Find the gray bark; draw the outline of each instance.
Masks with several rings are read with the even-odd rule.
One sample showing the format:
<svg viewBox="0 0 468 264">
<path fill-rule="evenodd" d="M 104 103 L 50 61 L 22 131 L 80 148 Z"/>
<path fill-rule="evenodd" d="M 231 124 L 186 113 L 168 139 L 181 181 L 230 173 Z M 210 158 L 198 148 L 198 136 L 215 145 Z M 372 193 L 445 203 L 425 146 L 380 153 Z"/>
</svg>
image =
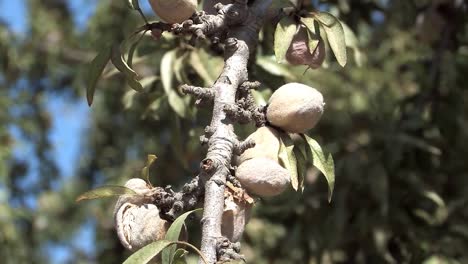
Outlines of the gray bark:
<svg viewBox="0 0 468 264">
<path fill-rule="evenodd" d="M 250 55 L 255 49 L 258 39 L 258 33 L 262 24 L 263 17 L 272 0 L 258 0 L 246 9 L 246 3 L 235 3 L 230 11 L 238 11 L 242 19 L 233 19 L 228 16 L 223 17 L 227 20 L 242 21 L 238 23 L 224 22 L 227 26 L 227 38 L 225 42 L 225 63 L 222 73 L 213 86 L 214 98 L 213 114 L 210 126 L 212 133 L 208 141 L 208 154 L 201 164 L 201 178 L 205 183 L 205 191 L 204 208 L 202 222 L 202 238 L 201 251 L 207 259 L 210 264 L 217 262 L 217 243 L 221 237 L 221 225 L 224 203 L 224 190 L 234 150 L 238 141 L 234 131 L 233 123 L 227 116 L 225 107 L 236 103 L 236 93 L 239 86 L 248 80 L 248 74 L 247 67 Z"/>
</svg>

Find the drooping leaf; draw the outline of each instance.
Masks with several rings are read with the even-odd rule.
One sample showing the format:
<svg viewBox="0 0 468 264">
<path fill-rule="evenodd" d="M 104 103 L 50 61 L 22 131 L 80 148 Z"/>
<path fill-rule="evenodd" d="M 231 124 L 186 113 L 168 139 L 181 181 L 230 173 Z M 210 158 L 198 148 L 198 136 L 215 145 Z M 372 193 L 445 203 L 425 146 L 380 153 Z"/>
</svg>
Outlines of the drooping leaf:
<svg viewBox="0 0 468 264">
<path fill-rule="evenodd" d="M 345 38 L 346 46 L 350 48 L 353 52 L 355 61 L 358 66 L 362 66 L 363 62 L 363 55 L 359 47 L 359 42 L 355 34 L 347 24 L 341 21 L 340 21 L 343 27 Z"/>
<path fill-rule="evenodd" d="M 127 59 L 127 63 L 131 69 L 132 66 L 133 68 L 133 59 L 136 49 L 143 38 L 145 36 L 146 32 L 145 30 L 139 37 L 138 39 L 131 44 L 128 53 Z"/>
<path fill-rule="evenodd" d="M 173 86 L 174 68 L 174 64 L 176 57 L 176 50 L 172 50 L 167 52 L 166 52 L 161 61 L 161 77 L 163 85 L 164 90 L 168 97 L 168 102 L 171 107 L 180 117 L 185 118 L 187 115 L 187 103 L 176 91 Z"/>
<path fill-rule="evenodd" d="M 298 184 L 298 189 L 302 191 L 303 193 L 304 189 L 304 185 L 305 177 L 307 170 L 308 166 L 307 165 L 307 161 L 304 154 L 303 155 L 303 151 L 300 150 L 299 146 L 295 145 L 294 148 L 294 153 L 296 157 L 297 161 Z"/>
<path fill-rule="evenodd" d="M 313 14 L 314 18 L 316 18 L 324 27 L 327 38 L 331 48 L 339 64 L 343 67 L 346 65 L 347 60 L 346 47 L 346 43 L 343 26 L 338 19 L 329 13 L 325 12 L 318 12 Z"/>
<path fill-rule="evenodd" d="M 200 251 L 194 246 L 186 242 L 176 241 L 160 240 L 147 245 L 134 253 L 123 262 L 123 264 L 145 264 L 149 262 L 163 250 L 168 247 L 174 245 L 182 245 L 190 248 L 196 252 L 200 256 L 204 263 L 208 263 L 206 259 Z"/>
<path fill-rule="evenodd" d="M 137 80 L 139 76 L 138 75 L 134 70 L 130 68 L 128 64 L 125 61 L 121 53 L 119 45 L 115 45 L 112 47 L 111 56 L 111 60 L 113 64 L 120 72 L 124 74 L 130 87 L 135 90 L 139 92 L 143 92 L 143 88 L 140 82 Z"/>
<path fill-rule="evenodd" d="M 308 150 L 307 158 L 311 158 L 314 166 L 323 173 L 328 183 L 329 194 L 328 197 L 329 202 L 330 202 L 333 194 L 335 179 L 334 162 L 331 154 L 325 154 L 318 142 L 308 136 L 304 134 L 301 134 L 306 141 L 309 147 Z"/>
<path fill-rule="evenodd" d="M 198 52 L 191 52 L 190 57 L 190 64 L 192 67 L 203 80 L 204 80 L 205 84 L 205 85 L 209 85 L 215 82 L 214 81 L 214 80 L 207 71 L 207 70 L 203 64 L 202 65 L 202 60 L 198 54 Z"/>
<path fill-rule="evenodd" d="M 277 63 L 284 63 L 286 54 L 290 46 L 296 32 L 297 27 L 294 20 L 290 17 L 285 17 L 279 21 L 276 27 L 274 38 L 274 49 Z"/>
<path fill-rule="evenodd" d="M 188 53 L 184 53 L 175 60 L 174 65 L 174 70 L 175 76 L 178 82 L 181 83 L 189 83 L 190 81 L 188 77 L 187 76 L 186 71 L 187 59 L 189 54 Z"/>
<path fill-rule="evenodd" d="M 306 17 L 301 17 L 301 22 L 305 25 L 307 29 L 308 39 L 308 46 L 311 53 L 315 50 L 319 43 L 321 38 L 320 37 L 320 32 L 319 27 L 316 22 L 314 18 Z"/>
<path fill-rule="evenodd" d="M 185 257 L 188 253 L 189 252 L 181 248 L 180 248 L 175 251 L 173 256 L 172 259 L 171 263 L 174 264 L 187 264 Z"/>
<path fill-rule="evenodd" d="M 137 193 L 131 189 L 128 188 L 123 186 L 104 186 L 86 192 L 82 194 L 76 198 L 76 202 L 79 202 L 84 200 L 88 200 L 102 198 L 111 197 L 129 194 L 130 195 L 136 195 Z"/>
<path fill-rule="evenodd" d="M 142 170 L 141 174 L 143 179 L 151 185 L 151 183 L 149 177 L 149 169 L 154 162 L 157 158 L 157 156 L 153 154 L 149 154 L 148 156 L 147 154 L 147 160 L 146 165 Z"/>
<path fill-rule="evenodd" d="M 111 57 L 111 51 L 108 46 L 100 51 L 96 57 L 92 60 L 88 67 L 87 72 L 88 70 L 87 77 L 87 101 L 89 106 L 91 106 L 93 101 L 96 85 L 99 79 L 102 74 L 105 67 L 109 61 Z"/>
<path fill-rule="evenodd" d="M 294 143 L 288 134 L 284 133 L 281 133 L 280 140 L 280 147 L 278 155 L 281 164 L 289 171 L 291 178 L 291 183 L 293 188 L 297 191 L 299 188 L 299 182 L 297 168 L 297 161 L 296 156 L 294 152 Z"/>
<path fill-rule="evenodd" d="M 185 213 L 179 216 L 171 225 L 166 234 L 165 239 L 169 241 L 178 241 L 185 221 L 188 216 L 192 213 L 203 210 L 200 208 Z M 172 246 L 162 252 L 162 259 L 163 263 L 170 263 L 171 258 L 174 254 L 176 250 L 176 246 Z"/>
</svg>

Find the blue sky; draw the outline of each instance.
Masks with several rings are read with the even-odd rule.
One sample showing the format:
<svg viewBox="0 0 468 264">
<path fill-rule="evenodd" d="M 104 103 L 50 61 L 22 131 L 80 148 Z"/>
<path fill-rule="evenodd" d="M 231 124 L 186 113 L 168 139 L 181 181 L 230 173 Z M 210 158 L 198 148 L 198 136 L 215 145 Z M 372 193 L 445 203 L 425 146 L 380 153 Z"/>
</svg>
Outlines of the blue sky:
<svg viewBox="0 0 468 264">
<path fill-rule="evenodd" d="M 48 110 L 52 115 L 52 128 L 49 137 L 52 143 L 54 158 L 57 163 L 63 179 L 73 176 L 76 162 L 79 158 L 81 142 L 81 135 L 87 127 L 90 110 L 86 103 L 85 99 L 75 101 L 71 101 L 64 96 L 53 94 L 49 94 L 45 100 Z M 25 0 L 16 0 L 12 1 L 0 0 L 0 19 L 6 22 L 15 33 L 22 35 L 26 33 L 28 24 Z M 93 254 L 94 232 L 94 223 L 90 220 L 85 223 L 78 231 L 70 242 L 75 247 L 91 255 Z M 95 1 L 85 0 L 69 0 L 70 6 L 75 15 L 74 20 L 79 28 L 84 29 L 87 18 L 93 13 Z M 45 247 L 45 254 L 51 257 L 52 263 L 64 263 L 68 261 L 70 256 L 70 249 L 63 245 L 55 244 L 50 244 Z M 20 138 L 18 133 L 13 129 L 12 131 L 19 143 L 14 150 L 14 155 L 22 159 L 26 159 L 33 150 L 33 146 L 28 145 L 28 143 Z M 37 162 L 32 161 L 32 169 L 28 179 L 34 182 L 38 176 L 34 171 L 34 167 Z M 36 200 L 30 198 L 27 203 L 34 208 Z"/>
<path fill-rule="evenodd" d="M 88 128 L 90 113 L 91 109 L 87 105 L 85 98 L 77 101 L 70 101 L 66 96 L 62 96 L 55 94 L 49 94 L 45 100 L 47 103 L 47 108 L 52 117 L 52 128 L 48 138 L 52 141 L 54 158 L 58 166 L 62 176 L 62 181 L 69 177 L 72 177 L 76 168 L 74 165 L 77 164 L 80 158 L 80 148 L 84 142 L 80 142 L 81 134 Z M 0 20 L 7 23 L 12 30 L 19 35 L 25 35 L 28 29 L 27 12 L 27 0 L 0 0 Z M 93 255 L 95 225 L 91 218 L 81 227 L 69 243 L 91 256 Z M 74 20 L 78 29 L 85 29 L 87 20 L 92 14 L 97 2 L 96 0 L 68 0 L 69 6 L 74 16 Z M 51 257 L 51 263 L 70 263 L 71 250 L 65 245 L 51 243 L 45 246 L 45 254 Z M 27 141 L 22 140 L 17 132 L 12 128 L 13 135 L 18 137 L 14 139 L 19 142 L 14 150 L 14 155 L 21 159 L 29 159 L 30 154 L 33 150 L 33 146 L 28 145 Z M 33 182 L 37 179 L 38 175 L 34 171 L 34 167 L 37 161 L 31 161 L 32 169 L 28 179 Z M 140 1 L 142 9 L 147 13 L 151 11 L 148 1 Z M 34 208 L 36 201 L 32 198 L 27 200 L 30 207 Z M 54 186 L 58 188 L 61 186 Z"/>
</svg>

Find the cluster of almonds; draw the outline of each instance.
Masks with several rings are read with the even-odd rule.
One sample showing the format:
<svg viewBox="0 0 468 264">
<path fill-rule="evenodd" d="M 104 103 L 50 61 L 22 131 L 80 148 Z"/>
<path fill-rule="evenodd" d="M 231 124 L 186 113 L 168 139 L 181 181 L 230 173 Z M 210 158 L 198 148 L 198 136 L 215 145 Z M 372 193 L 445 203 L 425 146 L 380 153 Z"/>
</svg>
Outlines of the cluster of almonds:
<svg viewBox="0 0 468 264">
<path fill-rule="evenodd" d="M 278 195 L 286 189 L 290 182 L 290 173 L 280 165 L 278 157 L 280 146 L 280 140 L 277 128 L 289 133 L 303 133 L 315 126 L 321 117 L 324 105 L 323 98 L 320 92 L 309 86 L 297 83 L 290 83 L 282 86 L 273 93 L 269 101 L 266 113 L 267 120 L 273 127 L 260 127 L 252 134 L 247 139 L 253 139 L 256 144 L 253 148 L 246 150 L 241 156 L 235 157 L 235 162 L 238 167 L 235 175 L 242 185 L 249 193 L 262 197 L 268 197 Z M 130 250 L 135 251 L 152 242 L 163 239 L 171 223 L 161 217 L 160 211 L 154 203 L 153 196 L 154 189 L 141 179 L 132 178 L 124 186 L 135 191 L 138 195 L 124 195 L 120 196 L 115 206 L 114 215 L 115 225 L 118 236 L 123 246 Z M 245 225 L 249 221 L 252 204 L 236 198 L 231 192 L 226 192 L 221 231 L 223 236 L 227 237 L 231 242 L 240 241 Z M 309 48 L 307 31 L 303 26 L 298 26 L 296 34 L 286 55 L 288 62 L 294 65 L 308 65 L 312 68 L 317 68 L 322 64 L 325 54 L 323 40 L 312 52 Z M 191 17 L 197 8 L 197 0 L 149 0 L 150 5 L 156 14 L 167 23 L 181 23 Z M 186 230 L 181 235 L 182 241 L 187 239 Z M 221 0 L 226 4 L 230 0 Z"/>
<path fill-rule="evenodd" d="M 290 182 L 290 175 L 288 171 L 280 165 L 278 155 L 280 147 L 280 138 L 277 128 L 289 133 L 303 133 L 315 126 L 322 116 L 324 105 L 323 97 L 321 93 L 315 89 L 306 85 L 298 83 L 289 83 L 282 86 L 274 92 L 269 100 L 266 115 L 268 122 L 276 128 L 266 126 L 259 128 L 247 138 L 255 141 L 255 147 L 248 149 L 240 156 L 235 158 L 235 162 L 238 167 L 236 173 L 236 177 L 242 185 L 249 193 L 262 197 L 268 197 L 277 195 L 281 193 L 286 189 Z"/>
<path fill-rule="evenodd" d="M 166 220 L 161 217 L 159 208 L 154 204 L 154 188 L 150 186 L 143 180 L 139 178 L 132 178 L 126 182 L 125 187 L 135 191 L 137 195 L 121 195 L 117 201 L 114 210 L 114 221 L 117 234 L 120 241 L 124 247 L 132 251 L 135 251 L 152 242 L 164 239 L 171 222 Z M 244 230 L 245 223 L 249 220 L 251 206 L 237 199 L 232 195 L 226 195 L 222 224 L 222 235 L 228 238 L 231 242 L 235 242 L 239 241 Z M 187 232 L 183 229 L 179 239 L 183 241 L 187 241 Z"/>
</svg>

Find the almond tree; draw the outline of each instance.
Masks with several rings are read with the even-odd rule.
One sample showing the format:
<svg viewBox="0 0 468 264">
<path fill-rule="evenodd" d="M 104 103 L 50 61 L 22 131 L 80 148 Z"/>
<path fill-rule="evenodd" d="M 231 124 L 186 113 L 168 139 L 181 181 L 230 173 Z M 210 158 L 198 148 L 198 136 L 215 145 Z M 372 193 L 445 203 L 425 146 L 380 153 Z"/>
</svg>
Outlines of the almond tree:
<svg viewBox="0 0 468 264">
<path fill-rule="evenodd" d="M 277 3 L 273 6 L 270 0 L 257 1 L 237 0 L 223 4 L 210 1 L 204 3 L 206 11 L 196 12 L 196 1 L 150 1 L 155 12 L 167 22 L 146 23 L 135 33 L 144 35 L 149 30 L 157 40 L 166 32 L 181 36 L 188 35 L 192 37 L 191 44 L 195 46 L 200 39 L 207 39 L 224 51 L 224 68 L 211 87 L 181 86 L 182 92 L 195 96 L 197 105 L 212 105 L 212 119 L 200 141 L 208 147 L 206 158 L 200 161 L 200 174 L 179 192 L 149 185 L 144 191 L 137 191 L 129 182 L 124 189 L 101 189 L 84 194 L 80 199 L 94 198 L 94 194 L 108 192 L 115 194 L 124 191 L 116 207 L 115 219 L 120 239 L 130 249 L 136 249 L 153 240 L 157 240 L 152 247 L 148 246 L 132 256 L 130 260 L 141 258 L 145 253 L 152 257 L 160 252 L 153 247 L 159 246 L 160 250 L 171 244 L 162 240 L 162 235 L 141 239 L 142 234 L 135 235 L 131 232 L 151 232 L 149 228 L 131 227 L 139 219 L 151 218 L 142 215 L 149 214 L 146 206 L 143 213 L 136 212 L 145 204 L 155 204 L 157 217 L 152 219 L 153 225 L 165 220 L 172 221 L 185 212 L 194 208 L 199 202 L 203 202 L 201 261 L 211 263 L 241 258 L 237 241 L 240 237 L 248 220 L 248 211 L 254 202 L 248 193 L 259 196 L 269 196 L 281 193 L 290 181 L 294 190 L 303 190 L 304 170 L 308 159 L 324 173 L 329 183 L 331 199 L 334 182 L 333 161 L 331 156 L 324 155 L 316 141 L 302 134 L 316 125 L 323 112 L 323 98 L 319 91 L 302 84 L 291 84 L 280 89 L 270 98 L 270 106 L 257 106 L 250 90 L 260 87 L 260 83 L 249 79 L 249 64 L 256 51 L 259 33 L 265 21 L 278 23 L 275 34 L 275 52 L 278 63 L 290 62 L 295 65 L 307 65 L 312 68 L 317 68 L 323 63 L 325 55 L 324 43 L 326 38 L 339 63 L 344 66 L 346 62 L 346 50 L 345 33 L 341 22 L 331 14 L 323 12 L 307 12 L 301 9 L 302 3 Z M 133 54 L 137 45 L 137 41 L 131 45 L 126 59 L 121 55 L 122 49 L 118 44 L 100 53 L 92 62 L 88 90 L 88 101 L 91 106 L 97 80 L 109 58 L 116 68 L 125 75 L 130 86 L 137 91 L 143 90 L 137 74 L 132 68 Z M 257 127 L 274 126 L 279 132 L 278 148 L 273 151 L 273 159 L 257 159 L 268 154 L 261 149 L 237 169 L 232 165 L 234 156 L 243 154 L 247 150 L 256 146 L 256 140 L 262 141 L 264 137 L 250 138 L 244 141 L 238 139 L 234 130 L 234 122 L 245 123 L 254 122 Z M 178 239 L 181 227 L 175 221 L 172 225 L 176 231 L 168 229 L 166 239 Z M 227 200 L 230 196 L 237 200 L 236 209 L 229 212 L 232 219 L 227 220 Z M 173 92 L 168 95 L 170 104 L 178 114 L 183 115 L 175 102 L 181 99 Z M 139 12 L 146 21 L 137 1 L 127 1 L 129 7 Z M 167 249 L 162 254 L 164 263 L 173 257 L 174 251 Z M 230 228 L 239 234 L 225 234 L 225 225 L 234 225 Z M 299 133 L 296 144 L 289 133 Z M 148 169 L 154 159 L 149 157 Z M 134 213 L 130 213 L 129 208 L 136 208 Z M 141 225 L 150 225 L 146 219 Z"/>
</svg>

